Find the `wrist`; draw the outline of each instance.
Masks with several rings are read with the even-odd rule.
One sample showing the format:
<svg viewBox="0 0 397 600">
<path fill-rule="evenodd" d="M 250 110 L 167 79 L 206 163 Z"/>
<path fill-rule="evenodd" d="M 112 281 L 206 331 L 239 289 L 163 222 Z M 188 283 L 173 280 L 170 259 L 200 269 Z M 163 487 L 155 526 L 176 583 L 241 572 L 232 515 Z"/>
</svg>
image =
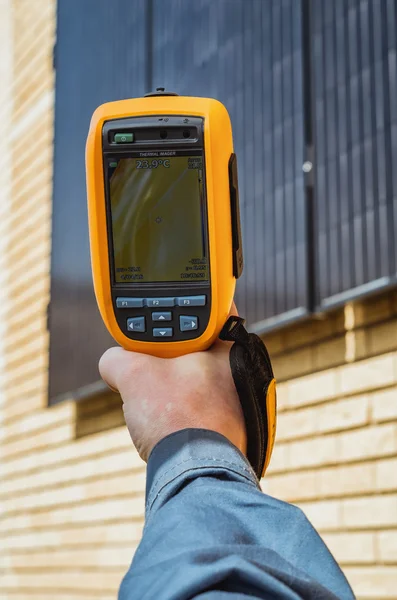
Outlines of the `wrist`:
<svg viewBox="0 0 397 600">
<path fill-rule="evenodd" d="M 219 476 L 219 471 L 226 471 L 232 474 L 231 478 L 237 478 L 246 483 L 259 487 L 257 478 L 251 466 L 241 451 L 224 436 L 218 432 L 212 430 L 200 428 L 187 428 L 170 434 L 157 443 L 150 454 L 148 462 L 146 489 L 146 507 L 148 513 L 159 496 L 163 497 L 162 502 L 166 502 L 167 494 L 171 496 L 180 485 L 179 476 L 190 479 L 206 475 L 212 475 Z"/>
</svg>

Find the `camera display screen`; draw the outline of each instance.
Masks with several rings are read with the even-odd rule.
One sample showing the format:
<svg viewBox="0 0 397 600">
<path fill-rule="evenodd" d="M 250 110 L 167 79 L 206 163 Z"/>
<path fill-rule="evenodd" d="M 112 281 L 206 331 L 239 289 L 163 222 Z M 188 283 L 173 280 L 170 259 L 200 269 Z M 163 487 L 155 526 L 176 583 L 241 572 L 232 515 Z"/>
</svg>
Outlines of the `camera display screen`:
<svg viewBox="0 0 397 600">
<path fill-rule="evenodd" d="M 112 235 L 113 241 L 114 278 L 116 283 L 143 283 L 209 281 L 203 154 L 168 156 L 166 152 L 159 152 L 143 158 L 122 158 L 108 159 L 108 169 Z"/>
</svg>

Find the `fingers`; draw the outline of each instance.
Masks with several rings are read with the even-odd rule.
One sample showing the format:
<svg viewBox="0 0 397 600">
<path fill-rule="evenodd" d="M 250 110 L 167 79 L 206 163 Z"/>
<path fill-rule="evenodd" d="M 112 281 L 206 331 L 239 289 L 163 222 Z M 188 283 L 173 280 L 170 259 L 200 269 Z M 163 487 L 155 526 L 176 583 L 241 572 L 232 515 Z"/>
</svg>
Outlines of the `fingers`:
<svg viewBox="0 0 397 600">
<path fill-rule="evenodd" d="M 116 392 L 120 391 L 120 382 L 125 379 L 125 373 L 131 373 L 135 368 L 144 369 L 148 368 L 150 362 L 156 360 L 155 358 L 150 356 L 139 353 L 127 351 L 119 347 L 112 347 L 105 352 L 101 358 L 98 365 L 100 374 L 102 378 L 109 388 Z M 211 349 L 215 351 L 227 351 L 230 346 L 230 342 L 222 342 L 218 340 Z M 230 311 L 229 316 L 234 315 L 238 316 L 238 310 L 233 300 Z"/>
</svg>

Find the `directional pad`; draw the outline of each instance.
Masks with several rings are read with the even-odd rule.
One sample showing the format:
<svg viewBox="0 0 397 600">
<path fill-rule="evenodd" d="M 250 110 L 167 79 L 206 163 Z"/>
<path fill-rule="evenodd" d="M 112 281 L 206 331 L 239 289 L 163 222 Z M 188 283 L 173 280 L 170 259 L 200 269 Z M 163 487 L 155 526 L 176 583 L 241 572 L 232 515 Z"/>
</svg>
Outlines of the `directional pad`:
<svg viewBox="0 0 397 600">
<path fill-rule="evenodd" d="M 179 317 L 180 325 L 180 331 L 183 332 L 193 331 L 198 329 L 198 317 L 196 316 L 185 316 L 183 315 Z"/>
</svg>

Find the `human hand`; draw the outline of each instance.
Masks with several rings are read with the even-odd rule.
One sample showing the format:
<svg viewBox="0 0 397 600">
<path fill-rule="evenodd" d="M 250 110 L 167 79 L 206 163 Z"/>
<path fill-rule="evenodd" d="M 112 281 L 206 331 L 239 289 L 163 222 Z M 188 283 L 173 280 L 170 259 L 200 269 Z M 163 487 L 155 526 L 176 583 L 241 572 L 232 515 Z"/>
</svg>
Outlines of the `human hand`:
<svg viewBox="0 0 397 600">
<path fill-rule="evenodd" d="M 125 420 L 132 439 L 142 459 L 147 461 L 151 451 L 158 442 L 169 434 L 187 428 L 203 428 L 218 432 L 226 437 L 245 454 L 246 450 L 246 433 L 243 413 L 233 380 L 229 363 L 230 342 L 217 341 L 215 345 L 207 351 L 194 353 L 171 359 L 165 359 L 128 351 L 118 347 L 108 349 L 99 361 L 100 374 L 106 383 L 121 394 Z"/>
</svg>

